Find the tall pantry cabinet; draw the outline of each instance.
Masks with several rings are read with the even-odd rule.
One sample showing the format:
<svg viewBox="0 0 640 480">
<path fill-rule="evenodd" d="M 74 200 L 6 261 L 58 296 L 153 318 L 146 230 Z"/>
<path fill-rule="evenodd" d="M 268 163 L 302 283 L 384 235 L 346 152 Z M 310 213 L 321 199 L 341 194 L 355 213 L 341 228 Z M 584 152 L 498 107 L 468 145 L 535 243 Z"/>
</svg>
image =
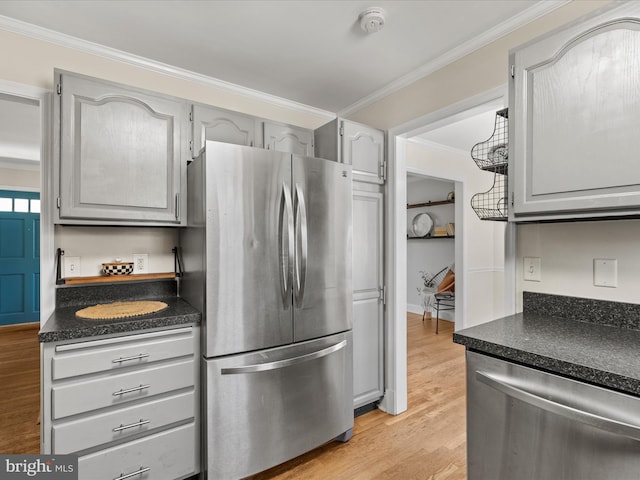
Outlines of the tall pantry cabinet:
<svg viewBox="0 0 640 480">
<path fill-rule="evenodd" d="M 384 393 L 384 310 L 385 296 L 384 273 L 384 186 L 386 179 L 384 149 L 384 132 L 339 118 L 315 130 L 316 156 L 352 165 L 353 180 L 353 319 L 354 371 L 354 409 L 380 401 Z"/>
</svg>

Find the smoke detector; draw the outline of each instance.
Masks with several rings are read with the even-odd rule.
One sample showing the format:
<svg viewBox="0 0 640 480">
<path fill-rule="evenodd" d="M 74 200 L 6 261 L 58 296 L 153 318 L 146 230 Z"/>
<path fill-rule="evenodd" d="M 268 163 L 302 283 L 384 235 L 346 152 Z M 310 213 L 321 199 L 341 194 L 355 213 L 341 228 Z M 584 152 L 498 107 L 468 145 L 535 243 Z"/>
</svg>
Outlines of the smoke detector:
<svg viewBox="0 0 640 480">
<path fill-rule="evenodd" d="M 361 13 L 358 18 L 360 25 L 363 31 L 367 33 L 374 33 L 380 31 L 383 27 L 385 22 L 385 18 L 386 12 L 382 8 L 376 7 L 370 7 L 365 10 Z"/>
</svg>

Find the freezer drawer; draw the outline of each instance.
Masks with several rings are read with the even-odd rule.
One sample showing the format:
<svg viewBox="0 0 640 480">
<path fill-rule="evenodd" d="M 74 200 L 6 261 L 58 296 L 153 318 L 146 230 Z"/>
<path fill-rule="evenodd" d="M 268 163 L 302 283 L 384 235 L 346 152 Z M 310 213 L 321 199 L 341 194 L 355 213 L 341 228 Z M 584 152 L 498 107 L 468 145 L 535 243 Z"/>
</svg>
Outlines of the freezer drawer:
<svg viewBox="0 0 640 480">
<path fill-rule="evenodd" d="M 468 440 L 468 480 L 594 480 L 607 479 L 626 480 L 637 479 L 640 471 L 640 398 L 623 394 L 472 352 L 467 352 L 468 414 L 467 422 Z"/>
<path fill-rule="evenodd" d="M 352 388 L 352 346 L 351 331 L 341 334 L 279 348 L 215 359 L 203 359 L 207 378 L 206 387 L 206 457 L 207 479 L 238 479 L 261 471 L 295 457 L 327 442 L 353 427 Z"/>
</svg>

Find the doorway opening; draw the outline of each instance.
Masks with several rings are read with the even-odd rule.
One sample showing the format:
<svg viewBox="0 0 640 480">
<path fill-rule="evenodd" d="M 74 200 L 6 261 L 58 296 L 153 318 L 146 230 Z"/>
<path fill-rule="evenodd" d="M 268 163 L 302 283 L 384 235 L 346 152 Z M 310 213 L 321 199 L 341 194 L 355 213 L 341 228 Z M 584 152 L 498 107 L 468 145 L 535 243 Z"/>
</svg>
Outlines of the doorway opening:
<svg viewBox="0 0 640 480">
<path fill-rule="evenodd" d="M 469 153 L 474 144 L 488 139 L 493 133 L 495 112 L 506 107 L 507 89 L 505 85 L 411 121 L 389 131 L 389 172 L 388 203 L 387 268 L 390 273 L 388 311 L 388 336 L 387 347 L 390 352 L 386 369 L 388 389 L 383 402 L 386 412 L 401 413 L 407 409 L 407 353 L 406 346 L 407 288 L 407 173 L 455 182 L 455 274 L 455 326 L 457 330 L 501 316 L 509 311 L 511 302 L 504 294 L 512 266 L 505 268 L 505 258 L 511 258 L 510 251 L 514 239 L 504 222 L 481 221 L 470 206 L 472 195 L 490 190 L 493 184 L 493 175 L 478 169 Z M 476 117 L 485 115 L 482 129 L 472 128 Z"/>
</svg>

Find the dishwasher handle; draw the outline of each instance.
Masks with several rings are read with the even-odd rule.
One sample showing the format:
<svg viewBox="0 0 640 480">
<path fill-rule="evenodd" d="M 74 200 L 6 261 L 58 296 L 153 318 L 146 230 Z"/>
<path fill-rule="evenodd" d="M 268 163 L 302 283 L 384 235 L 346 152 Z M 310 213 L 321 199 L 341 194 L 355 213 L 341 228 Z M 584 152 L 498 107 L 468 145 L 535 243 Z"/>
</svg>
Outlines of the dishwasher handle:
<svg viewBox="0 0 640 480">
<path fill-rule="evenodd" d="M 347 343 L 346 339 L 338 343 L 317 351 L 295 357 L 277 361 L 259 364 L 248 365 L 237 367 L 221 368 L 221 375 L 235 374 L 252 373 L 261 372 L 283 368 L 323 357 L 338 351 L 345 347 Z"/>
<path fill-rule="evenodd" d="M 604 431 L 636 440 L 640 442 L 640 426 L 627 423 L 582 410 L 551 400 L 542 397 L 511 384 L 500 377 L 491 374 L 486 372 L 476 371 L 476 379 L 481 382 L 511 397 L 543 410 L 592 426 Z"/>
</svg>

